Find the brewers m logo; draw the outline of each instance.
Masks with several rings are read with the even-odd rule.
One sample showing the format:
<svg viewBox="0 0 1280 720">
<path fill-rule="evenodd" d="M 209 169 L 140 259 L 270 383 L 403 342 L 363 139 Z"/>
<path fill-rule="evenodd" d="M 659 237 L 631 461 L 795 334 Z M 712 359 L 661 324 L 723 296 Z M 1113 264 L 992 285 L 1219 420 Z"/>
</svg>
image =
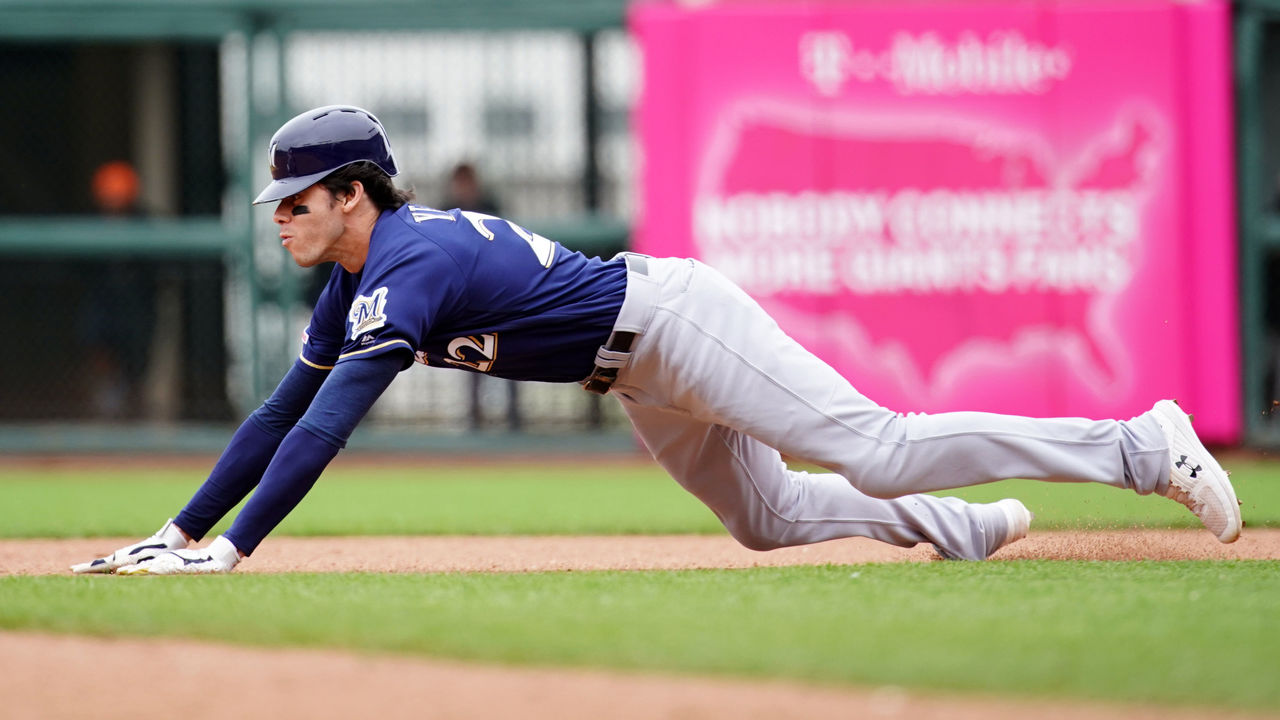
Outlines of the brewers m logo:
<svg viewBox="0 0 1280 720">
<path fill-rule="evenodd" d="M 350 309 L 348 319 L 351 324 L 351 339 L 355 340 L 365 333 L 383 327 L 386 322 L 385 308 L 387 299 L 388 288 L 384 286 L 373 291 L 370 296 L 361 295 L 356 297 Z"/>
</svg>

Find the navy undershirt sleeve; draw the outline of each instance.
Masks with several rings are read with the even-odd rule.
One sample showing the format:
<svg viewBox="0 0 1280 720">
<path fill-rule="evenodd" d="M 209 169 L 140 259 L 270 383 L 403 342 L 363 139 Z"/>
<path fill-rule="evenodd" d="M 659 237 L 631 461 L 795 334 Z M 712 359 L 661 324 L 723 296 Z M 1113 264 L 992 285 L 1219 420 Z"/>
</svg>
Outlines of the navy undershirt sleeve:
<svg viewBox="0 0 1280 720">
<path fill-rule="evenodd" d="M 307 364 L 299 358 L 273 393 L 251 417 L 255 420 L 268 432 L 282 440 L 285 436 L 311 404 L 321 386 L 331 373 L 330 369 L 320 369 Z"/>
<path fill-rule="evenodd" d="M 389 353 L 338 364 L 318 392 L 307 411 L 283 439 L 266 469 L 256 491 L 239 514 L 225 536 L 245 555 L 252 553 L 265 536 L 275 528 L 311 489 L 323 470 L 345 444 L 353 430 L 404 365 L 403 353 Z"/>
<path fill-rule="evenodd" d="M 273 393 L 237 430 L 208 477 L 173 522 L 195 540 L 201 540 L 214 525 L 257 485 L 282 440 L 308 407 L 330 371 L 315 368 L 298 360 L 283 378 Z"/>
</svg>

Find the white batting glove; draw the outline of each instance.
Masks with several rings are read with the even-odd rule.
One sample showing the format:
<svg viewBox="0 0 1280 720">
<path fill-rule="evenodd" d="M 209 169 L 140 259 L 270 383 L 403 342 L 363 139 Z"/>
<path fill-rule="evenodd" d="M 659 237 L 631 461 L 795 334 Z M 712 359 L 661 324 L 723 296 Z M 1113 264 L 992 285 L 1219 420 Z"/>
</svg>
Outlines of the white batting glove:
<svg viewBox="0 0 1280 720">
<path fill-rule="evenodd" d="M 219 535 L 208 547 L 199 549 L 182 549 L 163 552 L 149 560 L 120 568 L 117 574 L 132 575 L 150 574 L 157 575 L 220 573 L 231 572 L 240 561 L 239 553 L 233 544 L 223 536 Z"/>
<path fill-rule="evenodd" d="M 181 549 L 187 547 L 188 541 L 170 519 L 152 536 L 140 542 L 121 548 L 109 555 L 88 562 L 72 565 L 71 570 L 75 573 L 111 573 L 122 567 L 130 566 L 153 558 L 163 551 Z"/>
</svg>

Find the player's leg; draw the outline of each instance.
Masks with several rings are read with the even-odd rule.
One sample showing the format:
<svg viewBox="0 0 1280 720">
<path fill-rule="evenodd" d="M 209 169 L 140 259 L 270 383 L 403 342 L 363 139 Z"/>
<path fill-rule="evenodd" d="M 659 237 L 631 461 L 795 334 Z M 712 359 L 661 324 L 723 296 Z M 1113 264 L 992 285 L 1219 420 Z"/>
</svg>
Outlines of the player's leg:
<svg viewBox="0 0 1280 720">
<path fill-rule="evenodd" d="M 1000 547 L 1026 535 L 1028 517 L 1010 517 L 1005 507 L 997 504 L 971 504 L 957 498 L 912 495 L 894 499 L 878 499 L 865 496 L 839 475 L 806 473 L 788 469 L 776 450 L 729 428 L 702 422 L 685 415 L 643 406 L 620 397 L 635 428 L 657 461 L 685 488 L 705 503 L 742 545 L 759 551 L 854 536 L 868 537 L 905 548 L 924 541 L 935 544 L 944 556 L 975 560 L 984 559 Z M 1015 512 L 1026 513 L 1019 503 Z"/>
<path fill-rule="evenodd" d="M 751 298 L 708 266 L 651 263 L 662 276 L 663 292 L 645 333 L 638 339 L 631 364 L 620 373 L 615 391 L 628 393 L 645 405 L 681 407 L 702 422 L 728 426 L 754 437 L 792 457 L 803 459 L 839 473 L 868 495 L 885 498 L 977 484 L 1012 477 L 1073 481 L 1094 481 L 1146 493 L 1168 489 L 1170 463 L 1167 440 L 1156 420 L 1148 414 L 1126 421 L 1071 418 L 1041 419 L 971 412 L 905 416 L 879 406 L 861 394 L 839 374 L 787 336 Z"/>
</svg>

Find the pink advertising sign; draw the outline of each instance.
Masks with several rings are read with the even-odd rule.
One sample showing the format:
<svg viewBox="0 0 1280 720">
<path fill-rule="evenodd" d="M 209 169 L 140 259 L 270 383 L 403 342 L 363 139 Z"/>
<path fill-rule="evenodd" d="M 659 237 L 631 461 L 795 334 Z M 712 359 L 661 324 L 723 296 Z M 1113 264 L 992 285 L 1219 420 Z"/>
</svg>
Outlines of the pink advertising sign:
<svg viewBox="0 0 1280 720">
<path fill-rule="evenodd" d="M 1224 2 L 938 3 L 776 2 L 705 4 L 638 3 L 631 7 L 631 26 L 643 49 L 644 79 L 638 122 L 643 148 L 643 196 L 633 249 L 652 254 L 698 257 L 722 270 L 760 301 L 792 336 L 843 373 L 864 395 L 901 412 L 980 410 L 1042 416 L 1131 417 L 1163 397 L 1179 397 L 1206 438 L 1230 443 L 1241 435 L 1230 123 L 1228 5 Z"/>
</svg>

